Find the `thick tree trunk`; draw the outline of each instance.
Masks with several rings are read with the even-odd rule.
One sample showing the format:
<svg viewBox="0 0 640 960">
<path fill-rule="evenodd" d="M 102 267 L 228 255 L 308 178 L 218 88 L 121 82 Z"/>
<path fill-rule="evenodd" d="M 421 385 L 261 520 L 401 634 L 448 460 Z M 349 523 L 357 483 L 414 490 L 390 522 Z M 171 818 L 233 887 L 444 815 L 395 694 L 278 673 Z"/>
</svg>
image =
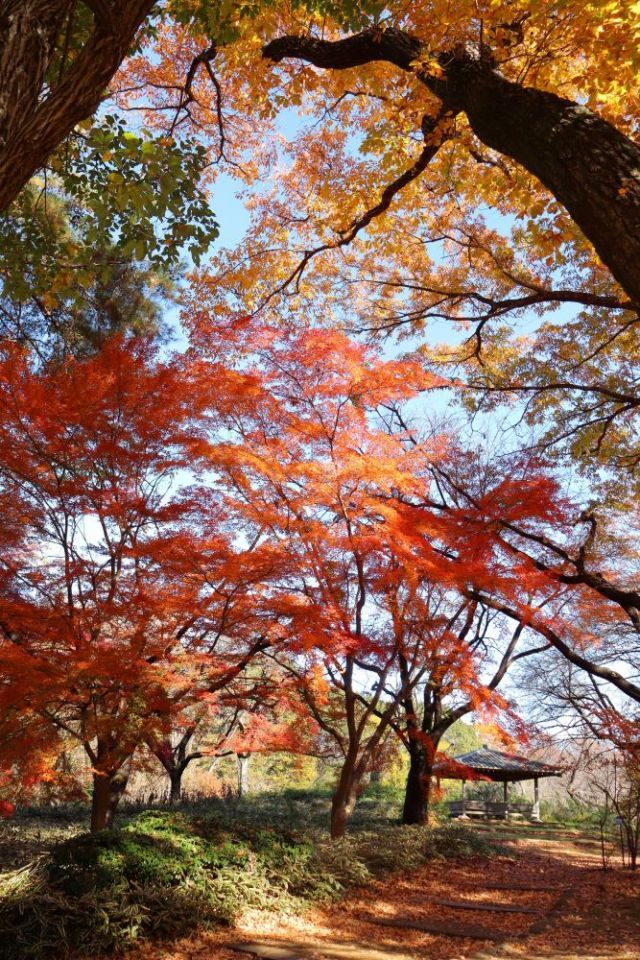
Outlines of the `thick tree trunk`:
<svg viewBox="0 0 640 960">
<path fill-rule="evenodd" d="M 410 765 L 406 784 L 402 818 L 402 823 L 406 825 L 423 825 L 428 822 L 431 779 L 431 769 L 425 747 L 420 744 L 413 744 L 410 753 Z"/>
<path fill-rule="evenodd" d="M 110 795 L 110 781 L 108 777 L 94 774 L 93 779 L 92 805 L 91 814 L 91 823 L 90 828 L 93 833 L 106 828 L 108 826 Z"/>
<path fill-rule="evenodd" d="M 91 818 L 91 832 L 96 832 L 103 829 L 107 829 L 112 826 L 117 806 L 125 790 L 127 782 L 127 776 L 119 771 L 111 775 L 105 774 L 93 774 L 93 784 Z"/>
<path fill-rule="evenodd" d="M 332 839 L 340 839 L 344 837 L 346 832 L 347 826 L 355 807 L 357 798 L 356 788 L 355 785 L 347 788 L 338 788 L 334 794 L 332 799 L 330 829 L 330 834 Z"/>
<path fill-rule="evenodd" d="M 548 92 L 522 86 L 500 76 L 487 58 L 477 58 L 467 52 L 432 51 L 439 61 L 443 74 L 440 78 L 427 68 L 417 76 L 452 112 L 465 112 L 476 136 L 489 147 L 512 158 L 537 177 L 548 190 L 562 203 L 635 305 L 640 304 L 640 147 L 596 114 L 581 105 Z M 373 29 L 335 42 L 306 37 L 284 36 L 265 46 L 264 56 L 276 62 L 289 58 L 302 59 L 324 69 L 345 69 L 376 61 L 387 61 L 408 72 L 417 60 L 427 60 L 428 42 L 391 28 L 382 31 Z"/>
<path fill-rule="evenodd" d="M 60 145 L 78 123 L 96 111 L 106 88 L 128 51 L 140 26 L 155 4 L 156 0 L 128 0 L 117 4 L 108 0 L 85 0 L 85 4 L 94 11 L 95 28 L 89 35 L 83 48 L 57 84 L 48 89 L 44 79 L 52 61 L 56 38 L 71 4 L 66 0 L 0 0 L 0 210 L 5 210 L 33 175 L 44 167 L 50 154 Z"/>
<path fill-rule="evenodd" d="M 69 0 L 3 0 L 0 4 L 0 149 L 5 149 L 15 135 L 20 123 L 24 121 L 24 110 L 36 103 L 45 81 L 45 76 L 54 52 L 57 36 L 70 5 Z"/>
<path fill-rule="evenodd" d="M 511 157 L 536 176 L 564 207 L 594 246 L 603 262 L 636 305 L 640 305 L 640 147 L 596 114 L 583 106 L 550 93 L 511 83 L 475 61 L 466 60 L 451 68 L 451 81 L 446 91 L 450 104 L 463 109 L 474 132 L 483 143 L 504 155 Z"/>
<path fill-rule="evenodd" d="M 180 805 L 181 800 L 181 788 L 182 778 L 185 768 L 186 767 L 178 767 L 169 772 L 170 782 L 170 795 L 169 799 L 172 806 Z"/>
</svg>

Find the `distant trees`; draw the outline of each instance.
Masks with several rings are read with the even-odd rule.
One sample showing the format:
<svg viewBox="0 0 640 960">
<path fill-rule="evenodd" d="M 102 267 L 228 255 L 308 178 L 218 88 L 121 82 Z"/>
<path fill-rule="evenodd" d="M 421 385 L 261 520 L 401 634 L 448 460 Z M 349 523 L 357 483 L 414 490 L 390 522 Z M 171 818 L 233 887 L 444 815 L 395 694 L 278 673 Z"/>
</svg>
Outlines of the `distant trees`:
<svg viewBox="0 0 640 960">
<path fill-rule="evenodd" d="M 246 791 L 248 761 L 252 753 L 270 752 L 289 747 L 297 741 L 291 730 L 296 714 L 287 715 L 288 697 L 287 680 L 264 655 L 266 643 L 241 660 L 236 671 L 223 674 L 218 683 L 210 683 L 206 696 L 178 717 L 168 717 L 168 725 L 149 734 L 145 745 L 165 769 L 170 781 L 169 799 L 171 804 L 179 803 L 182 796 L 182 779 L 189 765 L 195 760 L 236 757 L 238 770 L 238 791 Z M 226 637 L 230 652 L 236 649 L 237 643 L 230 637 Z"/>
</svg>

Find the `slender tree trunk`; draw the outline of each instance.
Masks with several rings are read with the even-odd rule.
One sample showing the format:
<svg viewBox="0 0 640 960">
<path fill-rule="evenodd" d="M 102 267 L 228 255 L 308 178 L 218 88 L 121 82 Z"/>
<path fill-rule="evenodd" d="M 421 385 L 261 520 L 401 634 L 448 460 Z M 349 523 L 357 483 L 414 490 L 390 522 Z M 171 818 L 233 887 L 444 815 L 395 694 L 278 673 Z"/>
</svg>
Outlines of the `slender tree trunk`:
<svg viewBox="0 0 640 960">
<path fill-rule="evenodd" d="M 249 786 L 249 772 L 250 754 L 244 753 L 242 754 L 236 754 L 237 766 L 238 797 L 243 797 L 247 795 Z"/>
<path fill-rule="evenodd" d="M 423 825 L 428 822 L 431 781 L 431 766 L 428 760 L 427 750 L 423 744 L 413 743 L 410 752 L 410 763 L 406 786 L 402 817 L 402 823 L 406 825 Z"/>
<path fill-rule="evenodd" d="M 347 826 L 357 801 L 357 791 L 361 777 L 358 775 L 355 763 L 352 758 L 347 757 L 344 764 L 334 793 L 332 798 L 330 828 L 331 839 L 339 839 L 345 836 Z"/>
<path fill-rule="evenodd" d="M 339 787 L 335 792 L 332 799 L 330 830 L 331 839 L 339 839 L 345 836 L 347 826 L 356 804 L 357 796 L 355 784 L 354 785 L 344 788 Z"/>
</svg>

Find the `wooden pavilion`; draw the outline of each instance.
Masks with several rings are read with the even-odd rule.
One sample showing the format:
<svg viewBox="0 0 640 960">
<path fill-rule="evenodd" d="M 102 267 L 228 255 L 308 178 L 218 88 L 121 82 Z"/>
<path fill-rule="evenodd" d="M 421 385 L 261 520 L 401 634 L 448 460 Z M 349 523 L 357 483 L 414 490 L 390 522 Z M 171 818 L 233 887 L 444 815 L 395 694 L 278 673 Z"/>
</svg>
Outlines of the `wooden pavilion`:
<svg viewBox="0 0 640 960">
<path fill-rule="evenodd" d="M 462 818 L 527 819 L 540 822 L 539 782 L 541 778 L 561 775 L 564 770 L 560 767 L 485 747 L 454 758 L 446 758 L 435 765 L 433 771 L 437 779 L 455 779 L 463 781 L 461 800 L 450 802 L 450 817 Z M 466 799 L 466 785 L 468 781 L 503 782 L 503 801 Z M 534 802 L 508 800 L 508 783 L 534 780 Z"/>
</svg>

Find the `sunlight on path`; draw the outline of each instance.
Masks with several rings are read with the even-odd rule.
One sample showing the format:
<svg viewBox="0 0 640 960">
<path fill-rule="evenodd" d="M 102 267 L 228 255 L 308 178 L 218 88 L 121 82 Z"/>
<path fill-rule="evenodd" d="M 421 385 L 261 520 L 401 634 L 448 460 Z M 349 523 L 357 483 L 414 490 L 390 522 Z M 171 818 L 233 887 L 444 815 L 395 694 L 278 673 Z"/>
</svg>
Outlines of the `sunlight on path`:
<svg viewBox="0 0 640 960">
<path fill-rule="evenodd" d="M 293 916 L 249 910 L 234 929 L 205 934 L 169 947 L 147 946 L 128 955 L 128 960 L 303 960 L 535 960 L 636 960 L 640 954 L 639 883 L 629 874 L 617 869 L 602 873 L 597 844 L 590 849 L 567 838 L 552 842 L 535 838 L 509 843 L 509 854 L 487 860 L 478 858 L 454 862 L 433 862 L 413 874 L 397 874 L 357 890 L 341 902 Z"/>
</svg>

